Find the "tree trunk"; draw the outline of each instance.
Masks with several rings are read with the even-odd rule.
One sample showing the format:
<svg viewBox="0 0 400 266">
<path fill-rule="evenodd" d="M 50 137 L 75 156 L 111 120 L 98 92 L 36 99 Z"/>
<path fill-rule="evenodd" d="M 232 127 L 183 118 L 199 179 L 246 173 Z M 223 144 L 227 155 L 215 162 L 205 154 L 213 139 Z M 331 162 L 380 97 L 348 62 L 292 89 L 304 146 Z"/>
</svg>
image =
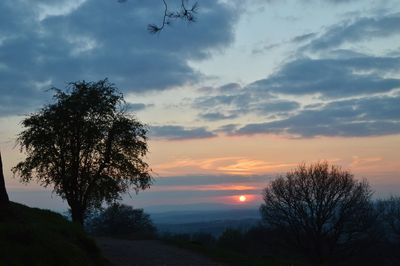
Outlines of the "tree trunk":
<svg viewBox="0 0 400 266">
<path fill-rule="evenodd" d="M 72 221 L 81 225 L 82 227 L 84 223 L 84 211 L 82 207 L 78 205 L 73 205 L 69 207 L 71 207 L 71 211 Z"/>
<path fill-rule="evenodd" d="M 2 162 L 1 153 L 0 154 L 0 207 L 3 207 L 8 205 L 9 204 L 9 200 L 5 185 L 5 182 L 3 172 Z"/>
</svg>

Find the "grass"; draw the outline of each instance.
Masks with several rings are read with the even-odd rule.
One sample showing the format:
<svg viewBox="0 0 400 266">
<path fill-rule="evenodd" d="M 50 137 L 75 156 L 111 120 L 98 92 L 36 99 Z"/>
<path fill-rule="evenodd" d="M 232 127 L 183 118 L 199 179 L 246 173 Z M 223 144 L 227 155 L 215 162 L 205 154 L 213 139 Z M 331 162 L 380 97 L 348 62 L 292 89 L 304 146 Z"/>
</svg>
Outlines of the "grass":
<svg viewBox="0 0 400 266">
<path fill-rule="evenodd" d="M 106 260 L 102 258 L 100 251 L 93 240 L 87 237 L 81 227 L 68 221 L 61 215 L 50 211 L 27 207 L 16 203 L 12 203 L 6 210 L 0 210 L 0 265 L 8 265 L 12 266 L 25 265 L 36 265 L 40 266 L 53 265 L 65 266 L 72 265 L 107 265 Z"/>
</svg>

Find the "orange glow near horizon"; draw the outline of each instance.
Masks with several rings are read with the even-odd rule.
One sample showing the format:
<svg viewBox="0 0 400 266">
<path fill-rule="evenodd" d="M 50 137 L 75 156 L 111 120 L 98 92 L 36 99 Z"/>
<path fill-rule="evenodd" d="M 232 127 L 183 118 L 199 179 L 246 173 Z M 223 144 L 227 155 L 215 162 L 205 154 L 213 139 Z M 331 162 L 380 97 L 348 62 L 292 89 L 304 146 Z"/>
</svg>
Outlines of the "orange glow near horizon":
<svg viewBox="0 0 400 266">
<path fill-rule="evenodd" d="M 211 139 L 193 140 L 187 140 L 184 145 L 177 145 L 176 141 L 150 141 L 150 147 L 151 153 L 150 164 L 155 172 L 160 176 L 195 175 L 219 175 L 224 174 L 240 176 L 259 175 L 274 175 L 286 172 L 294 168 L 300 163 L 308 163 L 325 160 L 333 164 L 339 165 L 361 178 L 365 177 L 372 180 L 383 173 L 387 173 L 397 177 L 400 172 L 398 161 L 398 151 L 400 147 L 400 135 L 356 138 L 326 137 L 318 137 L 310 139 L 301 139 L 279 138 L 267 135 L 255 135 L 253 136 L 220 136 Z"/>
<path fill-rule="evenodd" d="M 246 196 L 242 195 L 240 196 L 239 197 L 239 201 L 241 202 L 245 202 L 247 200 Z"/>
</svg>

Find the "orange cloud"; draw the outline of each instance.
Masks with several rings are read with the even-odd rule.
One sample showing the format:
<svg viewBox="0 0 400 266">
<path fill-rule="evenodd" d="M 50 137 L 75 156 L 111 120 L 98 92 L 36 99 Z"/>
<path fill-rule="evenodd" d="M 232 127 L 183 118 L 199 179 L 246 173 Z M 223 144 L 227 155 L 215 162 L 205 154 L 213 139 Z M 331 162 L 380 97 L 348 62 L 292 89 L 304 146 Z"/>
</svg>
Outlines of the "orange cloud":
<svg viewBox="0 0 400 266">
<path fill-rule="evenodd" d="M 175 160 L 171 162 L 164 163 L 153 166 L 154 171 L 162 176 L 181 175 L 206 174 L 218 174 L 241 175 L 252 175 L 269 173 L 295 166 L 296 164 L 289 163 L 269 162 L 261 160 L 251 159 L 244 157 L 215 157 L 217 158 L 196 159 L 188 158 Z"/>
<path fill-rule="evenodd" d="M 375 164 L 384 160 L 383 159 L 382 157 L 365 157 L 353 156 L 352 159 L 351 166 L 353 167 L 357 167 L 370 166 L 371 164 Z"/>
<path fill-rule="evenodd" d="M 155 186 L 150 189 L 153 191 L 239 191 L 237 192 L 244 191 L 249 191 L 253 190 L 256 191 L 260 191 L 260 186 L 250 185 L 242 183 L 243 184 L 229 184 L 207 185 L 182 185 L 160 186 Z"/>
</svg>

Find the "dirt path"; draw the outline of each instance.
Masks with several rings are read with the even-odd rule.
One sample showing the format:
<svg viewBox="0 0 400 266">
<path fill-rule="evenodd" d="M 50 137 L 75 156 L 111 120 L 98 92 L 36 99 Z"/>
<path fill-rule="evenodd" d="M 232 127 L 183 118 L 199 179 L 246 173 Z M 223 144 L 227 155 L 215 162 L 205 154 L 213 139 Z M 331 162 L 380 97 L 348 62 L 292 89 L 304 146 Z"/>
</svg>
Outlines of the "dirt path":
<svg viewBox="0 0 400 266">
<path fill-rule="evenodd" d="M 146 240 L 134 241 L 105 238 L 96 238 L 96 240 L 105 257 L 116 266 L 176 266 L 213 266 L 224 265 L 212 261 L 212 260 L 196 253 L 164 244 L 162 242 L 154 240 Z"/>
</svg>

